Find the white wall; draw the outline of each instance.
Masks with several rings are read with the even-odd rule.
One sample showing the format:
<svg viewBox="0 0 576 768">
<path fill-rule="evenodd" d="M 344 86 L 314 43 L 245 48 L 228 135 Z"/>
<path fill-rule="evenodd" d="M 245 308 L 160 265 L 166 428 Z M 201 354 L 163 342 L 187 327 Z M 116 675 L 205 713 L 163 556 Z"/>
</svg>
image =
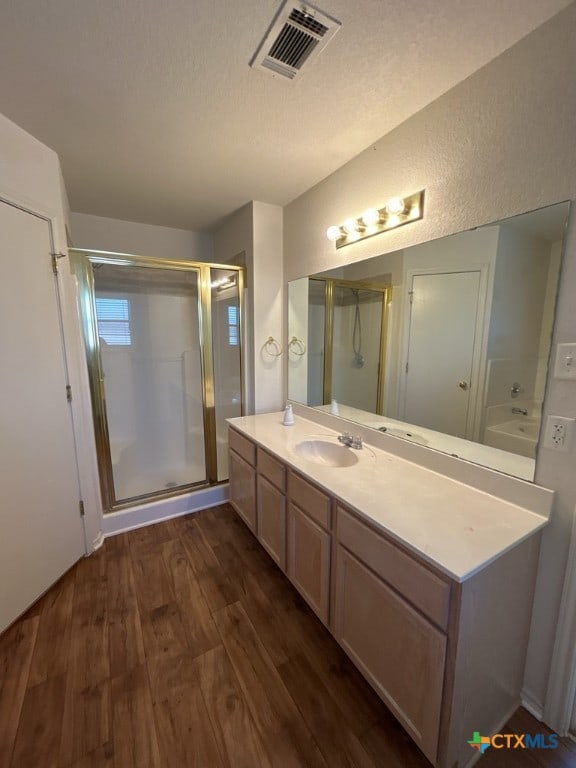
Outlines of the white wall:
<svg viewBox="0 0 576 768">
<path fill-rule="evenodd" d="M 67 202 L 57 154 L 0 114 L 0 198 L 16 204 L 51 219 L 53 231 L 55 252 L 66 252 L 66 234 Z M 69 378 L 73 393 L 72 408 L 77 449 L 80 489 L 85 507 L 85 530 L 87 550 L 91 551 L 99 543 L 102 517 L 89 389 L 83 343 L 77 312 L 75 294 L 75 281 L 70 272 L 66 259 L 60 261 L 59 286 L 62 303 L 62 316 Z"/>
<path fill-rule="evenodd" d="M 247 413 L 267 412 L 281 409 L 283 401 L 283 387 L 286 353 L 276 358 L 268 354 L 263 348 L 267 338 L 271 336 L 284 346 L 283 321 L 283 294 L 284 286 L 282 266 L 282 209 L 278 206 L 252 201 L 227 218 L 214 234 L 214 259 L 220 263 L 234 263 L 239 254 L 243 252 L 247 271 L 247 346 L 246 353 L 248 381 L 252 383 L 252 390 L 247 392 Z"/>
<path fill-rule="evenodd" d="M 498 245 L 490 321 L 488 352 L 489 358 L 537 358 L 539 350 L 543 312 L 549 267 L 549 247 L 546 242 L 505 224 L 498 228 Z"/>
<path fill-rule="evenodd" d="M 288 352 L 287 362 L 288 374 L 288 398 L 304 404 L 308 403 L 308 374 L 309 346 L 308 338 L 309 318 L 309 282 L 307 278 L 302 278 L 301 280 L 295 281 L 289 286 L 287 302 L 288 332 L 288 338 L 297 337 L 306 347 L 306 353 L 300 355 L 293 352 Z M 294 346 L 299 353 L 302 348 Z"/>
<path fill-rule="evenodd" d="M 204 261 L 214 261 L 213 238 L 211 234 L 171 228 L 107 218 L 80 213 L 72 213 L 70 217 L 72 238 L 74 246 L 80 248 L 179 260 Z"/>
<path fill-rule="evenodd" d="M 243 335 L 244 347 L 243 361 L 245 384 L 245 412 L 251 414 L 255 412 L 253 383 L 251 378 L 254 367 L 253 329 L 254 325 L 254 312 L 253 251 L 254 247 L 252 202 L 235 211 L 228 217 L 214 233 L 214 260 L 218 263 L 246 266 L 245 304 L 245 326 Z"/>
<path fill-rule="evenodd" d="M 576 36 L 576 3 L 375 144 L 285 208 L 284 273 L 288 280 L 492 222 L 549 204 L 576 197 L 576 154 L 573 147 L 576 134 L 576 92 L 573 67 L 573 42 Z M 526 678 L 526 690 L 537 706 L 544 706 L 576 494 L 573 453 L 561 454 L 540 448 L 536 476 L 537 482 L 558 492 L 552 520 L 544 536 Z M 325 235 L 326 228 L 370 207 L 380 207 L 389 197 L 411 193 L 423 188 L 427 191 L 423 220 L 336 251 Z M 576 291 L 576 228 L 573 215 L 567 238 L 555 329 L 555 342 L 576 340 L 576 309 L 572 298 Z M 572 382 L 548 381 L 544 412 L 576 417 L 576 385 Z"/>
<path fill-rule="evenodd" d="M 535 398 L 538 402 L 542 402 L 544 398 L 548 358 L 551 341 L 553 334 L 555 308 L 562 258 L 562 241 L 553 243 L 550 247 L 549 262 L 549 270 L 547 278 L 539 351 L 539 364 L 537 372 L 535 387 Z"/>
</svg>

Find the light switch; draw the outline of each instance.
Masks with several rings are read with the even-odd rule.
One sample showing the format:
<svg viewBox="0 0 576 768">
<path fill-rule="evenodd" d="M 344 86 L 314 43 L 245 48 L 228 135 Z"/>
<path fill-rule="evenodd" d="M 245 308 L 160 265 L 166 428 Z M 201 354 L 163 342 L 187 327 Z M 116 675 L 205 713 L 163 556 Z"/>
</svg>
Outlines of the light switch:
<svg viewBox="0 0 576 768">
<path fill-rule="evenodd" d="M 574 379 L 576 382 L 576 343 L 559 343 L 556 348 L 556 356 L 554 370 L 554 379 Z"/>
</svg>

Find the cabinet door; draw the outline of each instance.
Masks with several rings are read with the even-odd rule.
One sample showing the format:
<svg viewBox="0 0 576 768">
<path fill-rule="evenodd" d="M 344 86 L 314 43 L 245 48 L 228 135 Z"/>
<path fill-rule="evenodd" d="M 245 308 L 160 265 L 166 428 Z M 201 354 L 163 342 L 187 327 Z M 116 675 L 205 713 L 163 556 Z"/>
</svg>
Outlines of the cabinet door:
<svg viewBox="0 0 576 768">
<path fill-rule="evenodd" d="M 255 469 L 237 454 L 233 451 L 229 451 L 229 471 L 230 501 L 232 505 L 250 529 L 256 534 L 256 473 Z"/>
<path fill-rule="evenodd" d="M 290 579 L 324 624 L 328 624 L 330 567 L 330 535 L 297 507 L 293 503 L 288 505 L 288 554 L 287 573 Z"/>
<path fill-rule="evenodd" d="M 411 607 L 381 580 L 339 545 L 337 553 L 337 564 L 335 608 L 335 631 L 336 639 L 375 688 L 381 697 L 432 762 L 436 760 L 445 661 L 446 639 L 444 635 Z"/>
<path fill-rule="evenodd" d="M 258 531 L 257 535 L 260 542 L 278 566 L 284 571 L 286 567 L 286 527 L 285 496 L 267 480 L 259 475 L 257 481 L 258 492 L 257 497 L 258 520 L 257 527 Z"/>
</svg>

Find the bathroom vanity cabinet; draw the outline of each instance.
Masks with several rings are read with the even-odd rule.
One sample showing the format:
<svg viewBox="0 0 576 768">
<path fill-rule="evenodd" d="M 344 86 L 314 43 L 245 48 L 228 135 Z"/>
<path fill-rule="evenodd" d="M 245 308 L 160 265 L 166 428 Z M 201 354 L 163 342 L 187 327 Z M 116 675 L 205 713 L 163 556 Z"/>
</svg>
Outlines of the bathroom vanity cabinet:
<svg viewBox="0 0 576 768">
<path fill-rule="evenodd" d="M 526 652 L 539 544 L 538 529 L 465 578 L 447 573 L 442 563 L 435 564 L 396 539 L 380 524 L 327 488 L 327 470 L 309 472 L 287 460 L 288 454 L 276 444 L 259 444 L 232 427 L 230 431 L 231 504 L 393 713 L 432 763 L 440 768 L 463 768 L 475 755 L 468 743 L 474 731 L 496 732 L 518 706 Z M 353 485 L 355 468 L 344 471 L 332 468 L 330 472 L 344 474 Z"/>
</svg>

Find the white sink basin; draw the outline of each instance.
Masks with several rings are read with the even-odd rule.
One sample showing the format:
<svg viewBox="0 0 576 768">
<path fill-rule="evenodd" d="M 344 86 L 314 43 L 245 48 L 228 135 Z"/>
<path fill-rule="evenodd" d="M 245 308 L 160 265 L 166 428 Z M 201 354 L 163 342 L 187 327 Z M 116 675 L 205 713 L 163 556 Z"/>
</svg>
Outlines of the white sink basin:
<svg viewBox="0 0 576 768">
<path fill-rule="evenodd" d="M 358 456 L 354 450 L 335 442 L 329 442 L 328 440 L 312 439 L 308 439 L 297 443 L 294 447 L 295 452 L 301 457 L 316 464 L 332 467 L 347 467 L 355 465 L 359 460 Z"/>
</svg>

